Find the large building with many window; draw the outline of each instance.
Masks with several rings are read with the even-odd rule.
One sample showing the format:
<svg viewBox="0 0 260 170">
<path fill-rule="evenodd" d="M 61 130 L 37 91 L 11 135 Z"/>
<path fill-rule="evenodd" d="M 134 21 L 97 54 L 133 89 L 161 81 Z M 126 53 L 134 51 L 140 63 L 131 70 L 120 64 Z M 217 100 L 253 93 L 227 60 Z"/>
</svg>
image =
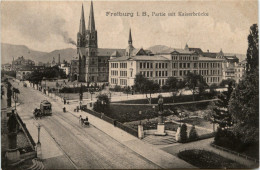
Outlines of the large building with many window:
<svg viewBox="0 0 260 170">
<path fill-rule="evenodd" d="M 109 82 L 111 86 L 119 85 L 120 86 L 134 86 L 134 79 L 136 74 L 141 74 L 151 80 L 156 82 L 162 86 L 165 84 L 168 77 L 175 77 L 179 79 L 182 79 L 190 72 L 202 75 L 205 79 L 205 80 L 209 85 L 214 83 L 219 84 L 222 80 L 222 68 L 223 58 L 215 58 L 205 57 L 197 51 L 192 51 L 185 49 L 175 49 L 171 51 L 164 52 L 154 55 L 142 49 L 135 49 L 132 44 L 131 30 L 130 29 L 128 45 L 125 55 L 121 57 L 112 57 L 109 61 Z"/>
</svg>

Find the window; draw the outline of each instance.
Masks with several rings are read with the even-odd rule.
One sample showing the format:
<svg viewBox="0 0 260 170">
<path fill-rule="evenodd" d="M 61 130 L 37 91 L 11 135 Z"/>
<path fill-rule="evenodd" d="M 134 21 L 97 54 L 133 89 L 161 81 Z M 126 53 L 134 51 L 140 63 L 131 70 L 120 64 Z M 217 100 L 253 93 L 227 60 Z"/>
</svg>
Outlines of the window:
<svg viewBox="0 0 260 170">
<path fill-rule="evenodd" d="M 150 71 L 150 76 L 153 77 L 153 71 Z"/>
<path fill-rule="evenodd" d="M 153 63 L 150 63 L 150 68 L 153 68 Z"/>
<path fill-rule="evenodd" d="M 143 68 L 146 68 L 146 63 L 143 63 Z"/>
<path fill-rule="evenodd" d="M 159 68 L 161 68 L 161 63 L 159 63 Z"/>
<path fill-rule="evenodd" d="M 156 77 L 158 77 L 158 71 L 156 71 Z"/>
<path fill-rule="evenodd" d="M 164 71 L 162 71 L 162 76 L 164 76 Z"/>
<path fill-rule="evenodd" d="M 179 63 L 179 67 L 182 68 L 182 63 Z"/>
<path fill-rule="evenodd" d="M 161 71 L 159 71 L 159 77 L 161 77 Z"/>
<path fill-rule="evenodd" d="M 147 68 L 151 67 L 150 66 L 150 63 L 147 63 Z"/>
<path fill-rule="evenodd" d="M 164 68 L 164 63 L 162 63 L 162 68 Z"/>
<path fill-rule="evenodd" d="M 182 71 L 180 71 L 179 75 L 182 76 Z"/>
<path fill-rule="evenodd" d="M 190 63 L 187 63 L 187 68 L 190 68 Z"/>
<path fill-rule="evenodd" d="M 168 66 L 168 63 L 165 63 L 165 68 L 169 67 Z"/>
<path fill-rule="evenodd" d="M 156 63 L 156 68 L 158 68 L 158 63 Z"/>
<path fill-rule="evenodd" d="M 142 63 L 140 63 L 140 68 L 142 68 Z"/>
<path fill-rule="evenodd" d="M 165 76 L 168 76 L 168 72 L 166 70 L 165 72 Z"/>
</svg>

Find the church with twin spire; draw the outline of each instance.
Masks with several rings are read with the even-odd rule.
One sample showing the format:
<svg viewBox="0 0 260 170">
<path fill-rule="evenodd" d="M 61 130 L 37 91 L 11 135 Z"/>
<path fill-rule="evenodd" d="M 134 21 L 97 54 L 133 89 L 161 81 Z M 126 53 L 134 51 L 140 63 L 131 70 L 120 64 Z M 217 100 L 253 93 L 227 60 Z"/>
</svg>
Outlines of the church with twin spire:
<svg viewBox="0 0 260 170">
<path fill-rule="evenodd" d="M 126 49 L 98 48 L 98 36 L 97 31 L 95 25 L 93 2 L 91 1 L 90 7 L 90 11 L 88 21 L 88 26 L 86 29 L 83 3 L 82 5 L 80 22 L 79 27 L 79 31 L 77 34 L 77 53 L 75 58 L 71 60 L 70 77 L 70 81 L 87 82 L 109 82 L 108 77 L 109 79 L 109 60 L 112 59 L 124 56 L 130 57 L 137 54 L 146 52 L 141 49 L 135 49 L 132 44 L 132 39 L 131 30 L 130 28 L 129 34 L 128 45 Z"/>
</svg>

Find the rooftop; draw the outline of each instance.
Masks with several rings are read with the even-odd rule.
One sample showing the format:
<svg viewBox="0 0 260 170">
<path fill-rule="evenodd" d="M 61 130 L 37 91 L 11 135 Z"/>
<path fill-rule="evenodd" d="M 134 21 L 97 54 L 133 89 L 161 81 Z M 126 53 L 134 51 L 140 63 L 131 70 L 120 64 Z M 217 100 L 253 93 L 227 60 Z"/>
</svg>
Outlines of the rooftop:
<svg viewBox="0 0 260 170">
<path fill-rule="evenodd" d="M 133 60 L 138 61 L 136 60 L 141 61 L 139 60 L 144 61 L 160 61 L 165 60 L 163 61 L 168 61 L 170 60 L 165 57 L 157 55 L 153 56 L 141 55 L 139 56 L 131 56 L 133 57 L 124 56 L 112 59 L 109 61 L 120 61 Z"/>
</svg>

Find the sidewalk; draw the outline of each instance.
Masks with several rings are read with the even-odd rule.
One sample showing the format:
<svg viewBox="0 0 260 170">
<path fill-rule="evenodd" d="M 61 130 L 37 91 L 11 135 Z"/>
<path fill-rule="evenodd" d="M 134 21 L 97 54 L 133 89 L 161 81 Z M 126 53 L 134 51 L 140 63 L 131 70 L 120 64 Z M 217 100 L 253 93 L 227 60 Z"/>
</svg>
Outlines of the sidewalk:
<svg viewBox="0 0 260 170">
<path fill-rule="evenodd" d="M 63 155 L 63 154 L 57 145 L 53 140 L 51 136 L 48 133 L 43 126 L 41 126 L 40 131 L 40 138 L 42 154 L 42 159 L 46 159 Z M 36 124 L 31 120 L 24 120 L 24 124 L 25 123 L 28 130 L 32 137 L 36 144 L 38 141 L 38 129 L 37 124 Z"/>
</svg>

